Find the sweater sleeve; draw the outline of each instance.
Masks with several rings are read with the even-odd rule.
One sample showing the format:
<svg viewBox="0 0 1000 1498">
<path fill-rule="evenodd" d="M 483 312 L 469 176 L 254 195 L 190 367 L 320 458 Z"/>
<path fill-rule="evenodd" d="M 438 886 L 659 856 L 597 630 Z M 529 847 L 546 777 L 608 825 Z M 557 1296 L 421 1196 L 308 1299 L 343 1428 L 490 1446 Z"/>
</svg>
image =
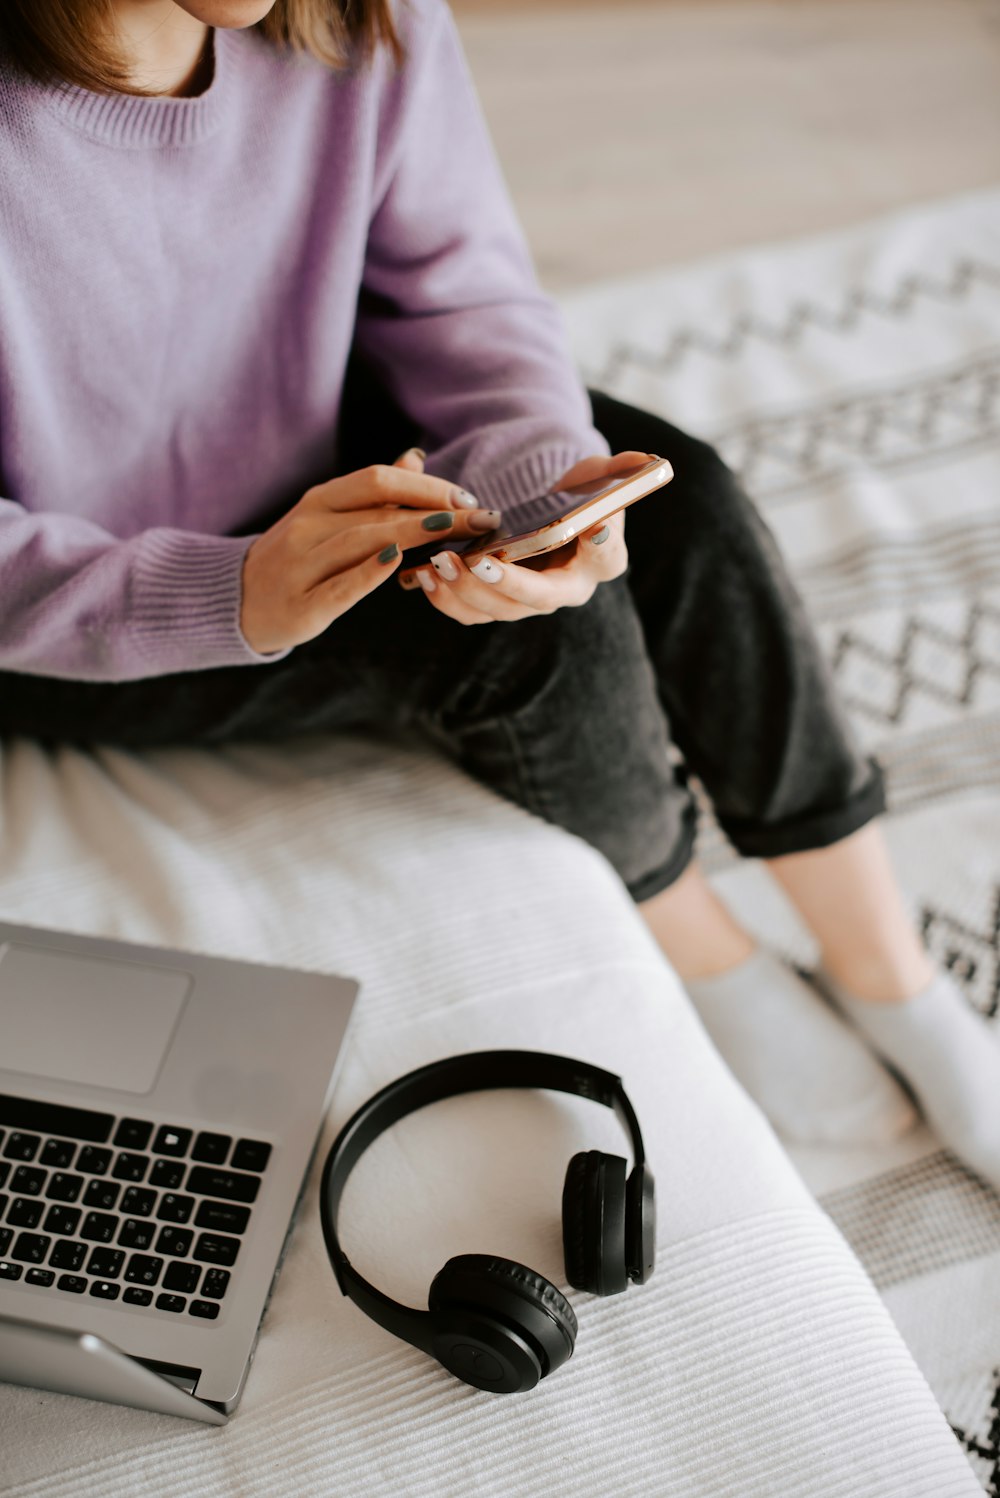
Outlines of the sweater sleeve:
<svg viewBox="0 0 1000 1498">
<path fill-rule="evenodd" d="M 420 425 L 429 455 L 426 471 L 464 485 L 485 504 L 501 508 L 543 491 L 581 457 L 609 452 L 605 439 L 593 429 L 589 402 L 571 357 L 560 312 L 540 287 L 493 149 L 451 16 L 442 0 L 420 0 L 420 23 L 408 29 L 406 65 L 386 79 L 372 215 L 355 337 L 360 350 L 401 407 Z"/>
<path fill-rule="evenodd" d="M 0 500 L 0 670 L 86 681 L 120 681 L 185 671 L 274 660 L 277 656 L 260 656 L 245 643 L 239 624 L 243 556 L 252 538 L 223 538 L 155 528 L 121 541 L 91 522 L 61 513 L 32 514 L 10 500 Z"/>
</svg>

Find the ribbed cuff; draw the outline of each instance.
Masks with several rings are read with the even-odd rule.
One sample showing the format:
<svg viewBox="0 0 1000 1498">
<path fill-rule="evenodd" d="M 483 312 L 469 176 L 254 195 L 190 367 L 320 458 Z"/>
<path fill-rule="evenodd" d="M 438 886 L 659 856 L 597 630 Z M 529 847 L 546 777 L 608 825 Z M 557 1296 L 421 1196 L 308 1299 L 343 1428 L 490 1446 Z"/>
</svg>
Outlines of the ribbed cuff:
<svg viewBox="0 0 1000 1498">
<path fill-rule="evenodd" d="M 247 644 L 240 627 L 243 561 L 253 537 L 228 538 L 161 529 L 144 533 L 133 570 L 133 586 L 129 614 L 131 641 L 149 676 L 236 665 L 269 663 L 285 657 L 288 650 L 262 656 Z"/>
<path fill-rule="evenodd" d="M 594 455 L 596 449 L 584 450 L 579 443 L 563 443 L 536 449 L 507 466 L 485 465 L 464 470 L 462 481 L 484 507 L 505 510 L 541 495 L 554 486 L 570 468 L 585 457 Z"/>
</svg>

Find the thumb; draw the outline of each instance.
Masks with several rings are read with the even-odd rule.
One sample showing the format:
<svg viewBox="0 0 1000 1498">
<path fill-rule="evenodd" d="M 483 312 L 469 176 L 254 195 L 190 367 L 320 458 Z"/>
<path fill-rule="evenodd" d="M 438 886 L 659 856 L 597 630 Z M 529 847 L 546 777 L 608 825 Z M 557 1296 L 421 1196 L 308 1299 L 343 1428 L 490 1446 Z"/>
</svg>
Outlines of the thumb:
<svg viewBox="0 0 1000 1498">
<path fill-rule="evenodd" d="M 411 447 L 405 451 L 397 458 L 392 466 L 403 468 L 415 472 L 423 472 L 426 454 L 420 447 Z"/>
</svg>

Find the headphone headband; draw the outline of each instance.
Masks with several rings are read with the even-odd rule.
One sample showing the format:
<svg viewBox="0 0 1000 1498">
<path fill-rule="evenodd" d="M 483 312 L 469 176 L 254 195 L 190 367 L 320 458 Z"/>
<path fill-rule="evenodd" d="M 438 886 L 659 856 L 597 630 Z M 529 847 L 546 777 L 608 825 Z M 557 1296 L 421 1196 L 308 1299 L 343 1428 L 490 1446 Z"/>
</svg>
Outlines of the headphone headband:
<svg viewBox="0 0 1000 1498">
<path fill-rule="evenodd" d="M 521 1050 L 497 1050 L 462 1054 L 431 1063 L 388 1084 L 361 1106 L 342 1128 L 328 1154 L 320 1187 L 321 1220 L 325 1243 L 340 1289 L 380 1326 L 434 1356 L 431 1340 L 432 1320 L 430 1313 L 401 1305 L 375 1288 L 357 1272 L 340 1246 L 337 1229 L 339 1207 L 347 1180 L 362 1155 L 377 1138 L 398 1121 L 425 1106 L 450 1097 L 483 1090 L 522 1088 L 562 1091 L 612 1108 L 629 1137 L 635 1166 L 644 1165 L 644 1148 L 638 1120 L 620 1077 L 594 1065 L 561 1055 Z"/>
</svg>

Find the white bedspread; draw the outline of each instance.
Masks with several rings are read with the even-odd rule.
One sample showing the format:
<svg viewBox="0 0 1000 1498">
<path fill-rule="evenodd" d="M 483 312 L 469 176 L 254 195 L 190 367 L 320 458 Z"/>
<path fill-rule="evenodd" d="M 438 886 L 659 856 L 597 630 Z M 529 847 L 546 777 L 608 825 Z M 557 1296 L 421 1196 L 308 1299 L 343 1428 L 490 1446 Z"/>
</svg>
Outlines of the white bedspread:
<svg viewBox="0 0 1000 1498">
<path fill-rule="evenodd" d="M 810 1196 L 771 1132 L 714 1055 L 684 996 L 604 862 L 583 845 L 502 803 L 421 749 L 357 739 L 213 753 L 81 754 L 10 742 L 0 752 L 0 917 L 359 976 L 364 994 L 324 1141 L 370 1091 L 404 1070 L 446 1053 L 495 1045 L 547 1048 L 579 1054 L 620 1072 L 637 1106 L 659 1189 L 658 1268 L 650 1284 L 605 1302 L 572 1292 L 581 1327 L 573 1360 L 529 1395 L 503 1399 L 470 1390 L 369 1322 L 338 1293 L 324 1256 L 313 1187 L 270 1310 L 242 1406 L 224 1430 L 0 1385 L 0 1491 L 23 1498 L 292 1495 L 627 1494 L 684 1498 L 974 1498 L 981 1488 L 883 1303 L 840 1234 Z M 388 1291 L 422 1304 L 432 1275 L 452 1253 L 484 1250 L 518 1258 L 562 1284 L 558 1204 L 566 1161 L 579 1148 L 623 1149 L 614 1121 L 601 1108 L 548 1095 L 490 1095 L 452 1101 L 415 1117 L 375 1145 L 349 1188 L 342 1221 L 351 1258 Z"/>
</svg>

